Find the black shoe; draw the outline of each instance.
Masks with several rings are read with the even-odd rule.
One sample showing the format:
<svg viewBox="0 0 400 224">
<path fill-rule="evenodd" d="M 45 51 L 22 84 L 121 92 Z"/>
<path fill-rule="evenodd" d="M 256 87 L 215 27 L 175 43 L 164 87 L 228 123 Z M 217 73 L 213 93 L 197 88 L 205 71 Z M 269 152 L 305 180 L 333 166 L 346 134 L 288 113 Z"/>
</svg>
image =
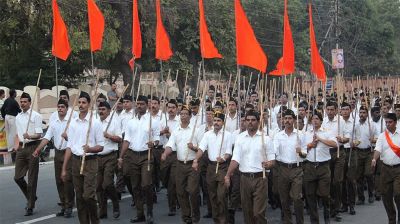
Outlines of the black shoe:
<svg viewBox="0 0 400 224">
<path fill-rule="evenodd" d="M 148 214 L 146 218 L 146 223 L 149 224 L 153 224 L 154 223 L 153 216 L 152 214 Z"/>
<path fill-rule="evenodd" d="M 107 218 L 107 214 L 100 214 L 99 217 L 99 219 L 106 219 Z"/>
<path fill-rule="evenodd" d="M 31 208 L 27 208 L 25 213 L 24 216 L 32 216 L 33 214 L 33 209 Z"/>
<path fill-rule="evenodd" d="M 121 201 L 122 195 L 121 193 L 117 193 L 117 197 L 119 201 Z"/>
<path fill-rule="evenodd" d="M 134 218 L 129 220 L 131 221 L 130 222 L 132 223 L 145 222 L 146 220 L 145 216 L 138 216 Z"/>
<path fill-rule="evenodd" d="M 64 216 L 65 214 L 65 209 L 61 209 L 61 212 L 60 210 L 57 214 L 56 212 L 56 217 Z"/>
<path fill-rule="evenodd" d="M 346 206 L 342 206 L 342 208 L 338 211 L 341 213 L 349 212 L 348 211 L 348 207 Z"/>
<path fill-rule="evenodd" d="M 355 215 L 356 213 L 356 212 L 353 206 L 350 206 L 350 213 L 349 211 L 350 215 Z"/>
<path fill-rule="evenodd" d="M 67 208 L 66 210 L 65 208 L 64 217 L 67 218 L 71 218 L 72 216 L 72 208 Z"/>
<path fill-rule="evenodd" d="M 204 218 L 212 218 L 212 214 L 211 213 L 207 213 L 207 214 L 202 217 Z"/>
<path fill-rule="evenodd" d="M 331 217 L 334 218 L 335 221 L 337 222 L 341 222 L 342 220 L 342 218 L 339 212 L 337 210 L 336 213 L 335 211 Z"/>
<path fill-rule="evenodd" d="M 131 207 L 135 207 L 135 202 L 136 201 L 132 200 L 131 205 Z"/>
<path fill-rule="evenodd" d="M 324 222 L 325 224 L 329 224 L 330 222 L 330 216 L 329 211 L 325 210 L 324 213 Z"/>
<path fill-rule="evenodd" d="M 120 212 L 119 207 L 118 209 L 114 209 L 113 214 L 113 218 L 116 219 L 120 217 Z"/>
<path fill-rule="evenodd" d="M 380 201 L 381 200 L 381 196 L 380 195 L 376 195 L 375 198 L 376 201 Z"/>
<path fill-rule="evenodd" d="M 174 210 L 170 210 L 168 214 L 168 216 L 175 216 L 176 215 L 176 211 Z"/>
<path fill-rule="evenodd" d="M 368 201 L 369 203 L 373 203 L 375 199 L 373 198 L 375 197 L 369 197 Z"/>
<path fill-rule="evenodd" d="M 364 205 L 365 203 L 365 201 L 363 200 L 358 200 L 356 203 L 356 205 Z"/>
</svg>

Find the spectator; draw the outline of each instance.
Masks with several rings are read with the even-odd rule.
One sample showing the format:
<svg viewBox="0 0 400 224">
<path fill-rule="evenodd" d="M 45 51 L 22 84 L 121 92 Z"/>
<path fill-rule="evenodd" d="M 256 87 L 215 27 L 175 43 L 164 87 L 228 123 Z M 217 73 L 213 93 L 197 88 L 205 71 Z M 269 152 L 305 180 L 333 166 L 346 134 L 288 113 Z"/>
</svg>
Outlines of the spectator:
<svg viewBox="0 0 400 224">
<path fill-rule="evenodd" d="M 112 83 L 111 88 L 111 90 L 107 93 L 108 101 L 111 107 L 112 108 L 116 102 L 118 98 L 118 93 L 117 95 L 116 89 L 117 87 L 115 83 Z"/>
<path fill-rule="evenodd" d="M 7 137 L 7 145 L 8 151 L 13 151 L 15 148 L 14 143 L 14 139 L 16 135 L 16 129 L 15 118 L 17 114 L 21 112 L 21 111 L 20 107 L 18 103 L 15 99 L 16 95 L 16 93 L 15 89 L 10 89 L 9 93 L 9 97 L 5 100 L 3 105 L 1 108 L 1 114 L 2 116 L 5 120 L 5 129 Z"/>
</svg>

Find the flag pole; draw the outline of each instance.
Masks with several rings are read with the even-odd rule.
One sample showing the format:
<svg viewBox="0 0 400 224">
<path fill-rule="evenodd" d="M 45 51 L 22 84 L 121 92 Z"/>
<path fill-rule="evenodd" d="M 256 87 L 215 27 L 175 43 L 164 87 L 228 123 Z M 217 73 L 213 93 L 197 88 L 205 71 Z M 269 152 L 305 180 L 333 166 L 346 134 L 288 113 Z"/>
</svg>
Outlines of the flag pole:
<svg viewBox="0 0 400 224">
<path fill-rule="evenodd" d="M 57 57 L 54 57 L 55 61 L 55 74 L 56 84 L 57 100 L 59 99 L 59 95 L 58 82 L 58 73 L 57 69 L 58 71 L 57 66 Z"/>
</svg>

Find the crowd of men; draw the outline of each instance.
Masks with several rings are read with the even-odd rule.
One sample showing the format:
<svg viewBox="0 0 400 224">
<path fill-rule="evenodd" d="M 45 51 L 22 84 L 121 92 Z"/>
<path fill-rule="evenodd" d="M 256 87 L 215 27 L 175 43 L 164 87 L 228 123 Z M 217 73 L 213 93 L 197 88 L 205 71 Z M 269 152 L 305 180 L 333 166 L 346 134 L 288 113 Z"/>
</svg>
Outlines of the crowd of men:
<svg viewBox="0 0 400 224">
<path fill-rule="evenodd" d="M 168 216 L 175 216 L 180 208 L 182 223 L 197 223 L 201 220 L 200 208 L 202 204 L 207 206 L 207 213 L 202 216 L 216 223 L 235 223 L 235 211 L 243 211 L 244 223 L 268 223 L 266 211 L 268 202 L 273 209 L 281 209 L 282 223 L 303 223 L 309 213 L 311 223 L 319 223 L 319 207 L 323 208 L 323 221 L 329 224 L 331 220 L 342 221 L 342 214 L 356 215 L 356 206 L 382 200 L 390 224 L 398 223 L 400 203 L 400 133 L 396 127 L 400 118 L 400 104 L 394 103 L 394 93 L 386 90 L 373 92 L 354 90 L 339 96 L 335 91 L 323 93 L 320 89 L 315 96 L 282 93 L 278 99 L 264 99 L 255 91 L 240 99 L 234 95 L 226 96 L 211 86 L 203 96 L 189 100 L 175 99 L 161 99 L 155 96 L 122 96 L 119 101 L 117 95 L 112 94 L 114 109 L 103 94 L 94 99 L 87 93 L 81 92 L 77 100 L 78 111 L 74 111 L 67 91 L 61 90 L 56 112 L 50 117 L 48 131 L 43 135 L 42 116 L 31 108 L 31 96 L 24 92 L 20 97 L 19 107 L 15 108 L 15 91 L 10 91 L 10 98 L 3 105 L 2 114 L 9 123 L 15 120 L 15 133 L 11 148 L 16 153 L 14 178 L 27 200 L 25 215 L 29 216 L 34 214 L 39 166 L 38 156 L 45 145 L 52 140 L 55 147 L 54 165 L 56 182 L 61 209 L 56 216 L 71 217 L 72 209 L 76 204 L 80 223 L 99 223 L 101 219 L 107 218 L 107 199 L 112 199 L 113 219 L 120 216 L 119 201 L 126 188 L 133 197 L 132 205 L 136 207 L 136 216 L 129 221 L 135 223 L 142 222 L 153 223 L 153 205 L 161 188 L 166 188 L 168 199 Z"/>
</svg>

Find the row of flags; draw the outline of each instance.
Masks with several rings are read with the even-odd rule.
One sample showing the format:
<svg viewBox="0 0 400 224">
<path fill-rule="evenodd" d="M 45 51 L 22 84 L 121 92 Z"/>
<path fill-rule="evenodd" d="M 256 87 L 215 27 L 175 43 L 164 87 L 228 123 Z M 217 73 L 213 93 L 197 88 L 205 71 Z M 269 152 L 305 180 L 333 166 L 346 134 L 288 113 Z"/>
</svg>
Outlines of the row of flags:
<svg viewBox="0 0 400 224">
<path fill-rule="evenodd" d="M 242 6 L 240 0 L 234 0 L 235 13 L 236 41 L 236 49 L 237 65 L 246 66 L 256 69 L 263 73 L 266 73 L 268 60 L 266 55 L 256 37 L 250 23 Z M 284 13 L 283 44 L 282 57 L 279 59 L 275 69 L 268 74 L 278 76 L 292 74 L 295 72 L 295 56 L 294 43 L 291 30 L 287 7 L 287 0 L 284 0 Z M 52 52 L 54 56 L 63 60 L 67 59 L 71 51 L 68 36 L 67 28 L 61 16 L 56 0 L 52 0 L 53 18 L 53 29 Z M 87 0 L 89 27 L 90 47 L 91 53 L 101 49 L 105 24 L 104 17 L 94 0 Z M 169 60 L 173 54 L 168 34 L 164 26 L 162 21 L 160 0 L 156 0 L 156 15 L 157 19 L 156 28 L 156 47 L 155 58 L 164 61 Z M 209 32 L 204 13 L 203 0 L 199 0 L 199 13 L 200 47 L 202 59 L 221 58 L 222 57 L 215 45 Z M 324 82 L 326 81 L 326 75 L 324 65 L 321 58 L 316 41 L 312 17 L 312 8 L 310 3 L 309 8 L 309 29 L 311 52 L 311 73 L 315 74 L 318 79 Z M 140 59 L 142 51 L 142 42 L 137 0 L 133 0 L 132 47 L 132 53 L 133 57 L 130 63 L 132 68 L 135 59 Z"/>
</svg>

